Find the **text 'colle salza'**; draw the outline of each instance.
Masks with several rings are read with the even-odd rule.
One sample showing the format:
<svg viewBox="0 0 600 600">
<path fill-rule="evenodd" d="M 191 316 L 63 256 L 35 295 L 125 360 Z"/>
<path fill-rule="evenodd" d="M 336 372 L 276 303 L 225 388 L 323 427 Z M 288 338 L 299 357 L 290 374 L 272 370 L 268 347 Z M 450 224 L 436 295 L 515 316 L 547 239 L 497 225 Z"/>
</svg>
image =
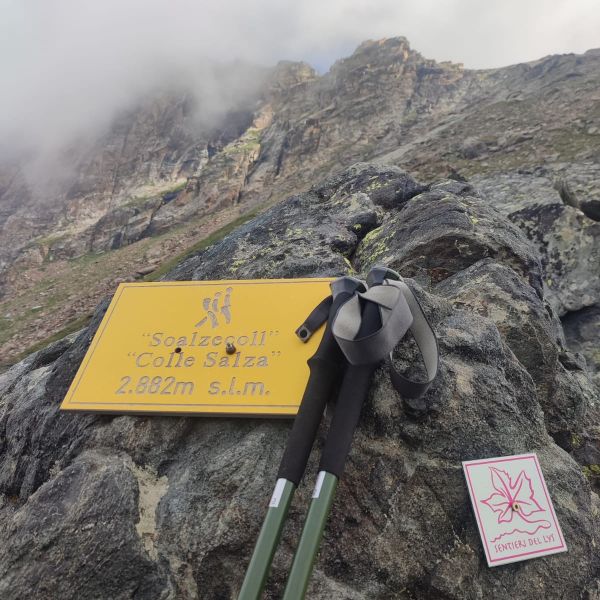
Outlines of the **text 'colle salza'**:
<svg viewBox="0 0 600 600">
<path fill-rule="evenodd" d="M 245 346 L 265 346 L 267 335 L 267 330 L 262 331 L 254 331 L 247 335 L 237 335 L 222 336 L 202 335 L 198 332 L 195 332 L 190 335 L 179 336 L 167 335 L 163 332 L 158 332 L 151 334 L 145 334 L 152 336 L 148 346 L 155 347 L 163 346 L 166 347 L 182 347 L 186 346 L 191 347 L 214 347 L 229 344 L 242 347 Z"/>
<path fill-rule="evenodd" d="M 240 352 L 236 352 L 232 355 L 223 355 L 216 351 L 214 352 L 208 352 L 202 364 L 203 367 L 238 368 L 244 368 L 265 367 L 269 366 L 268 356 L 264 355 L 248 355 L 242 356 Z M 157 355 L 153 352 L 144 352 L 135 356 L 135 366 L 141 368 L 153 367 L 157 368 L 161 367 L 168 368 L 194 367 L 196 363 L 196 358 L 192 356 L 185 356 L 184 352 L 178 353 L 174 351 L 165 356 L 161 355 Z"/>
</svg>

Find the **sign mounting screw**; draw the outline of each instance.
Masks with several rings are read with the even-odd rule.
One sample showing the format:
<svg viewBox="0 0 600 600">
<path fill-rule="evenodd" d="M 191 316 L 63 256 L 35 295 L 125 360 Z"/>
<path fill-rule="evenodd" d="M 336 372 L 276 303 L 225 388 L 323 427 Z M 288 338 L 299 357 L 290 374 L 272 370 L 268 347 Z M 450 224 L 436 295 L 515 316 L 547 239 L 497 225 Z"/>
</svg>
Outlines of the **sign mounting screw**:
<svg viewBox="0 0 600 600">
<path fill-rule="evenodd" d="M 226 353 L 232 355 L 230 354 L 234 354 L 236 352 L 236 348 L 232 342 L 227 342 L 226 345 Z"/>
</svg>

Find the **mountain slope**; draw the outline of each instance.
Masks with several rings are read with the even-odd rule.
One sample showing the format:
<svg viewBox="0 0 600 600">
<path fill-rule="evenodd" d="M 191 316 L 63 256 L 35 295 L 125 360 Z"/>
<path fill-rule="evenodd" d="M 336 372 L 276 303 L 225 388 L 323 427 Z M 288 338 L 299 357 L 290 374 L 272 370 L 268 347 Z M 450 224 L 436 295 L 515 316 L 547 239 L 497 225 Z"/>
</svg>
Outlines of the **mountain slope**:
<svg viewBox="0 0 600 600">
<path fill-rule="evenodd" d="M 565 177 L 584 199 L 599 199 L 597 164 L 600 140 L 599 52 L 549 57 L 532 63 L 485 71 L 464 70 L 462 66 L 423 59 L 402 37 L 362 44 L 351 57 L 339 61 L 323 77 L 303 63 L 282 63 L 268 72 L 257 70 L 257 88 L 239 98 L 226 116 L 210 127 L 199 122 L 191 93 L 162 95 L 121 116 L 99 140 L 71 151 L 73 170 L 64 181 L 39 189 L 15 165 L 0 170 L 0 249 L 2 292 L 0 307 L 0 359 L 8 362 L 35 342 L 56 331 L 58 324 L 86 315 L 97 300 L 120 280 L 139 278 L 227 222 L 256 207 L 268 205 L 360 159 L 402 166 L 428 179 L 454 173 L 489 180 L 488 195 L 499 175 L 522 173 L 535 187 L 540 166 L 548 181 Z"/>
</svg>

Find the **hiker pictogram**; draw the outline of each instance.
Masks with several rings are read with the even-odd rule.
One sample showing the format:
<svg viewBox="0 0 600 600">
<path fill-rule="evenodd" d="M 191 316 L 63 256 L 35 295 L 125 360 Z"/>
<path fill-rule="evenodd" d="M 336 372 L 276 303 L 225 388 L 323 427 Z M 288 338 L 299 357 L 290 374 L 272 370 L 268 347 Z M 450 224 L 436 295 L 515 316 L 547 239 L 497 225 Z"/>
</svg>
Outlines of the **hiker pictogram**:
<svg viewBox="0 0 600 600">
<path fill-rule="evenodd" d="M 209 321 L 213 329 L 219 326 L 220 322 L 219 320 L 220 316 L 224 317 L 225 324 L 229 324 L 231 321 L 231 294 L 234 288 L 226 287 L 225 294 L 221 302 L 222 292 L 215 293 L 214 297 L 208 297 L 203 299 L 202 305 L 206 314 L 201 320 L 196 323 L 195 327 L 198 328 L 202 327 L 207 321 Z"/>
</svg>

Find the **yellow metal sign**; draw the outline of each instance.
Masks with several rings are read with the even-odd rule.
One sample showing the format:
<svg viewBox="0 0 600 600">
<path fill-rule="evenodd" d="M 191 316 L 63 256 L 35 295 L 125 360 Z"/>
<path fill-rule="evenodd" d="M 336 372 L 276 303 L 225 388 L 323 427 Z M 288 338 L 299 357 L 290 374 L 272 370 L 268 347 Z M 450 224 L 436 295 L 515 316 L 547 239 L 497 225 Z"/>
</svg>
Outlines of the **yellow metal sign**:
<svg viewBox="0 0 600 600">
<path fill-rule="evenodd" d="M 307 343 L 301 342 L 294 332 L 318 303 L 329 294 L 330 279 L 297 279 L 289 280 L 130 283 L 120 285 L 61 406 L 65 410 L 98 411 L 117 413 L 137 413 L 251 415 L 283 416 L 296 414 L 309 376 L 307 360 L 315 352 L 322 335 L 322 329 Z"/>
</svg>

